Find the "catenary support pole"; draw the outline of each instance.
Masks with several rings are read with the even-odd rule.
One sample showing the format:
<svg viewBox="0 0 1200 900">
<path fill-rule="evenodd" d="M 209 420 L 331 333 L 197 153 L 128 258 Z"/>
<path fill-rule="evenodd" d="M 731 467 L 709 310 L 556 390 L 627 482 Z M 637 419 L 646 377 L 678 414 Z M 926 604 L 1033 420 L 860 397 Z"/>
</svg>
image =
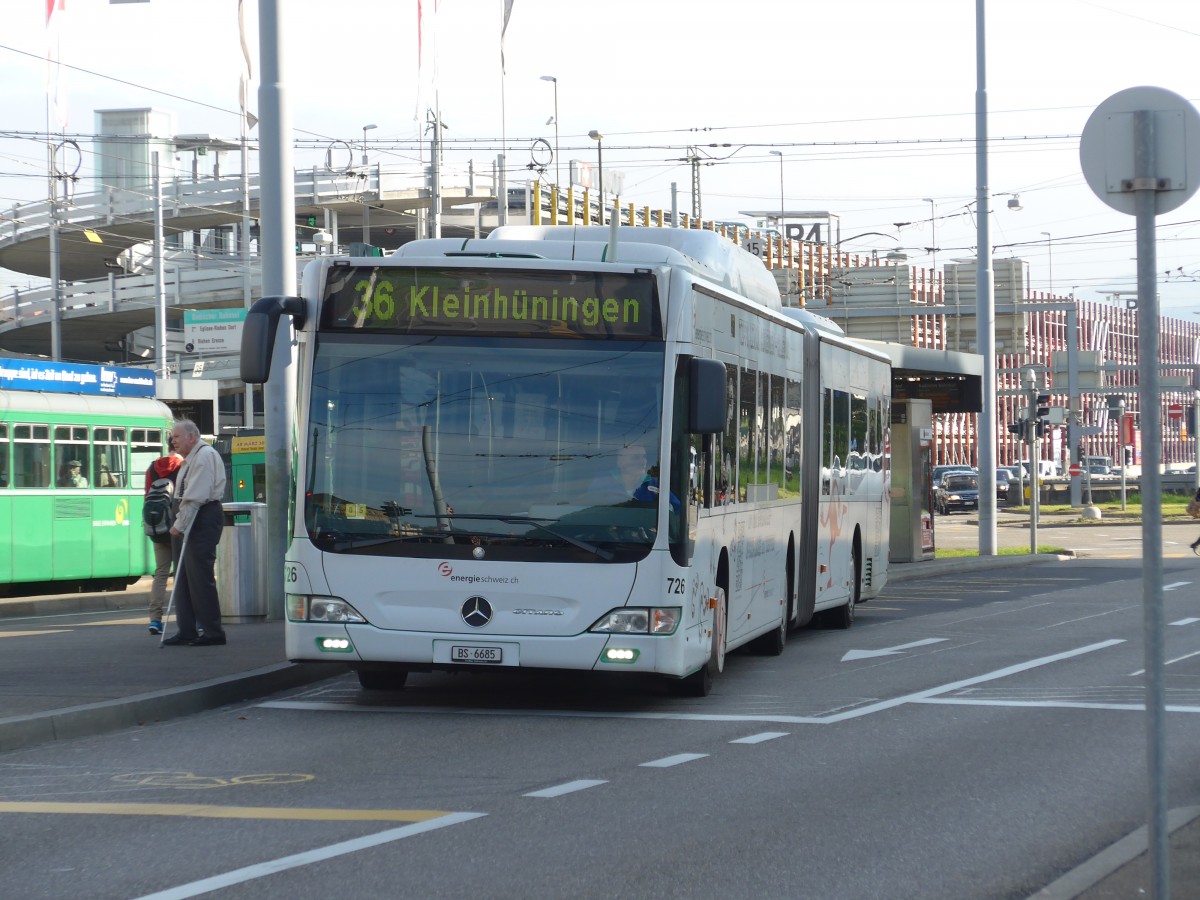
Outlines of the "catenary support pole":
<svg viewBox="0 0 1200 900">
<path fill-rule="evenodd" d="M 283 0 L 259 0 L 261 75 L 259 91 L 260 124 L 260 254 L 262 258 L 263 295 L 294 296 L 296 292 L 296 268 L 294 244 L 295 207 L 292 186 L 292 126 L 286 92 L 282 12 Z M 267 497 L 278 499 L 268 505 L 267 552 L 263 565 L 267 566 L 268 619 L 282 619 L 284 607 L 283 576 L 289 491 L 291 483 L 291 437 L 293 430 L 296 362 L 291 327 L 286 325 L 276 334 L 272 373 L 263 390 L 266 449 Z"/>
<path fill-rule="evenodd" d="M 976 50 L 977 72 L 976 108 L 977 251 L 976 278 L 977 309 L 976 320 L 978 350 L 984 360 L 982 386 L 982 410 L 978 418 L 979 556 L 991 556 L 997 553 L 996 454 L 997 409 L 993 282 L 989 227 L 988 183 L 985 0 L 976 0 Z"/>
</svg>

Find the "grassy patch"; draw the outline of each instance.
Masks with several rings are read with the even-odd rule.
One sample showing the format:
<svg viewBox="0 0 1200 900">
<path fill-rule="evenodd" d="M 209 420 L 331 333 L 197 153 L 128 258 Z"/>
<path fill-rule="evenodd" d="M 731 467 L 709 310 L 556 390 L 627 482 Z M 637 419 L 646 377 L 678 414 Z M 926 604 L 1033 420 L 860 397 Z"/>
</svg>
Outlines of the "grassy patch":
<svg viewBox="0 0 1200 900">
<path fill-rule="evenodd" d="M 977 549 L 960 548 L 960 549 L 935 550 L 935 558 L 942 559 L 978 557 L 979 553 Z M 999 548 L 996 555 L 1007 556 L 1029 555 L 1028 548 L 1017 547 Z M 1038 545 L 1037 552 L 1041 554 L 1063 554 L 1067 552 L 1064 548 L 1048 545 Z"/>
</svg>

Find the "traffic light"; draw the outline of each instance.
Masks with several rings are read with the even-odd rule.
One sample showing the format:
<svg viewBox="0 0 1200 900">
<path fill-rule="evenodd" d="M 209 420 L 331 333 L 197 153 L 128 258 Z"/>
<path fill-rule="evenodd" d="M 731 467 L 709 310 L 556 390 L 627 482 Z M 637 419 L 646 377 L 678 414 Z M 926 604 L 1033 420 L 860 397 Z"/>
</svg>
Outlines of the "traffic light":
<svg viewBox="0 0 1200 900">
<path fill-rule="evenodd" d="M 1018 420 L 1008 424 L 1007 429 L 1009 433 L 1020 436 L 1024 435 L 1025 425 L 1025 420 Z"/>
<path fill-rule="evenodd" d="M 308 227 L 315 228 L 317 225 L 317 217 L 314 215 L 309 215 L 306 220 L 306 224 Z"/>
<path fill-rule="evenodd" d="M 1050 394 L 1046 392 L 1044 393 L 1038 393 L 1036 399 L 1036 418 L 1040 420 L 1048 419 L 1050 406 Z"/>
<path fill-rule="evenodd" d="M 1117 417 L 1123 412 L 1124 406 L 1124 397 L 1120 395 L 1107 395 L 1107 403 L 1108 413 L 1111 418 Z"/>
<path fill-rule="evenodd" d="M 1047 422 L 1041 419 L 1039 419 L 1035 424 L 1035 432 L 1037 438 L 1044 438 L 1047 428 Z"/>
</svg>

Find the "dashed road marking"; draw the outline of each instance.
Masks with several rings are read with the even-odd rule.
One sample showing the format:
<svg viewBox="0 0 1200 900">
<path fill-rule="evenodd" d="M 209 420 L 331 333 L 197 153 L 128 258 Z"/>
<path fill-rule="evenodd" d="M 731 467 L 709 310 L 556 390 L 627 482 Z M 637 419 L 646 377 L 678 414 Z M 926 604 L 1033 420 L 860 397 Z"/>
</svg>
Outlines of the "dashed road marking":
<svg viewBox="0 0 1200 900">
<path fill-rule="evenodd" d="M 681 753 L 657 760 L 638 764 L 642 767 L 667 768 L 704 758 L 710 754 L 698 753 Z"/>
<path fill-rule="evenodd" d="M 762 732 L 760 733 L 729 741 L 729 743 L 736 744 L 756 744 L 787 736 L 791 733 L 785 732 Z"/>
<path fill-rule="evenodd" d="M 606 784 L 606 780 L 588 780 L 584 779 L 569 782 L 549 788 L 522 794 L 526 797 L 539 798 L 552 798 Z"/>
</svg>

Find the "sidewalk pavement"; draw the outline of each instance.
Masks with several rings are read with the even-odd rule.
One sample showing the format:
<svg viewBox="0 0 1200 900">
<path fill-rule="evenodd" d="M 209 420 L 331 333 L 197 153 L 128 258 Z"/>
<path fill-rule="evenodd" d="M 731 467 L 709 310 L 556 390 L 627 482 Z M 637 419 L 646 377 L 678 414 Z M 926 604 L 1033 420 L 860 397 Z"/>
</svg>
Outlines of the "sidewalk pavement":
<svg viewBox="0 0 1200 900">
<path fill-rule="evenodd" d="M 284 657 L 283 622 L 263 621 L 226 625 L 228 645 L 213 647 L 164 647 L 146 629 L 150 579 L 145 578 L 125 591 L 68 594 L 0 600 L 0 752 L 128 728 L 243 702 L 345 673 L 349 668 L 339 665 L 291 664 Z M 1032 900 L 1113 900 L 1150 895 L 1146 829 L 1142 827 L 1033 895 Z M 1200 896 L 1200 806 L 1171 811 L 1171 886 L 1176 897 Z M 1012 567 L 1012 557 L 992 556 L 931 560 L 891 566 L 889 581 L 902 582 L 944 574 Z M 57 632 L 55 658 L 46 657 L 45 642 L 26 639 Z M 1070 557 L 1044 554 L 1025 560 L 1025 564 L 1052 564 Z"/>
<path fill-rule="evenodd" d="M 282 621 L 260 621 L 226 625 L 228 645 L 213 647 L 163 647 L 148 631 L 149 577 L 125 590 L 0 599 L 0 752 L 160 721 L 266 695 L 343 673 L 349 668 L 338 665 L 292 664 L 285 659 Z M 36 637 L 57 632 L 54 657 L 46 656 L 47 644 Z"/>
</svg>

